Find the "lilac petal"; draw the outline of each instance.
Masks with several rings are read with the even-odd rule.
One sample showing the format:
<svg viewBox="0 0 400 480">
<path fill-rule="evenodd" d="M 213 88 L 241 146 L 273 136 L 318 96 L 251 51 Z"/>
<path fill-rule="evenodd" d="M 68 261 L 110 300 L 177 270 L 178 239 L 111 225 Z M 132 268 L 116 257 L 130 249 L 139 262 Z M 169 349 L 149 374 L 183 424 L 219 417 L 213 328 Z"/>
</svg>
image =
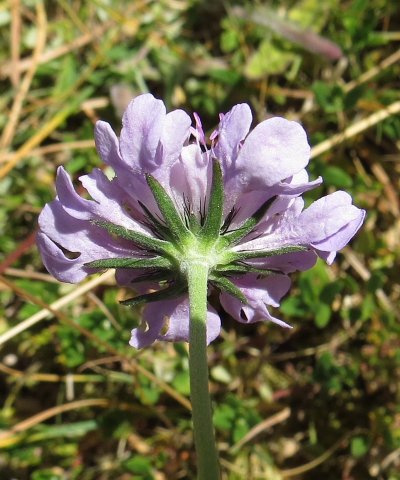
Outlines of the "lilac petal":
<svg viewBox="0 0 400 480">
<path fill-rule="evenodd" d="M 298 229 L 296 228 L 299 216 L 304 206 L 303 198 L 299 197 L 291 200 L 284 197 L 277 199 L 277 208 L 273 204 L 271 208 L 273 213 L 267 216 L 257 229 L 255 230 L 256 238 L 245 241 L 233 248 L 234 251 L 270 250 L 282 247 L 286 245 L 295 245 L 307 243 L 299 235 Z"/>
<path fill-rule="evenodd" d="M 62 204 L 65 211 L 75 218 L 85 220 L 103 219 L 111 222 L 140 232 L 146 234 L 150 233 L 145 229 L 129 215 L 125 211 L 122 206 L 124 203 L 129 204 L 129 199 L 124 191 L 118 185 L 115 181 L 110 181 L 100 169 L 94 169 L 91 174 L 79 177 L 83 185 L 95 201 L 84 199 L 77 194 L 74 188 L 70 177 L 63 167 L 58 167 L 57 174 L 56 184 L 58 196 Z"/>
<path fill-rule="evenodd" d="M 252 121 L 252 116 L 250 108 L 247 104 L 238 104 L 231 109 L 228 113 L 224 114 L 215 133 L 218 137 L 217 143 L 213 150 L 213 154 L 222 164 L 226 172 L 235 160 L 240 149 L 241 143 L 245 138 L 249 131 Z"/>
<path fill-rule="evenodd" d="M 122 122 L 123 126 L 120 138 L 120 153 L 125 164 L 134 172 L 152 172 L 157 166 L 154 162 L 166 115 L 166 110 L 162 101 L 156 99 L 150 94 L 145 94 L 137 97 L 130 102 L 123 116 Z"/>
<path fill-rule="evenodd" d="M 323 251 L 316 249 L 316 251 L 319 257 L 326 261 L 327 264 L 330 265 L 332 264 L 336 257 L 336 251 L 329 252 Z"/>
<path fill-rule="evenodd" d="M 97 202 L 96 207 L 93 211 L 96 215 L 117 225 L 120 225 L 144 234 L 149 234 L 148 230 L 143 227 L 136 219 L 138 219 L 142 219 L 142 213 L 137 211 L 138 206 L 135 200 L 121 187 L 116 178 L 110 181 L 102 171 L 98 169 L 94 169 L 91 174 L 82 176 L 79 179 L 92 198 Z M 124 207 L 130 210 L 136 218 L 133 218 Z"/>
<path fill-rule="evenodd" d="M 43 256 L 46 260 L 45 265 L 49 272 L 56 278 L 62 281 L 74 283 L 97 270 L 85 268 L 84 264 L 93 260 L 117 257 L 141 256 L 139 251 L 134 250 L 130 242 L 119 239 L 115 239 L 102 229 L 85 220 L 80 220 L 70 216 L 63 208 L 58 199 L 45 206 L 39 217 L 39 224 L 41 232 L 39 237 L 39 247 Z M 69 258 L 59 247 L 66 249 L 74 258 Z M 54 262 L 53 262 L 50 255 L 54 255 Z"/>
<path fill-rule="evenodd" d="M 191 121 L 189 116 L 183 110 L 176 110 L 167 114 L 163 102 L 154 98 L 151 94 L 144 94 L 134 99 L 128 106 L 123 118 L 123 126 L 120 139 L 120 149 L 123 160 L 126 165 L 132 172 L 147 173 L 153 174 L 158 180 L 163 181 L 160 177 L 179 157 L 182 148 L 189 138 Z"/>
<path fill-rule="evenodd" d="M 67 258 L 59 247 L 43 233 L 39 232 L 36 238 L 37 244 L 44 264 L 49 273 L 53 275 L 58 280 L 62 282 L 73 283 L 77 283 L 96 270 L 85 268 L 81 261 Z"/>
<path fill-rule="evenodd" d="M 270 249 L 282 247 L 286 245 L 308 245 L 322 251 L 337 251 L 345 246 L 360 227 L 366 213 L 353 205 L 351 196 L 344 192 L 338 191 L 316 201 L 309 207 L 300 213 L 304 203 L 301 197 L 296 198 L 283 214 L 271 219 L 270 224 L 264 224 L 263 234 L 257 238 L 243 243 L 234 249 L 238 250 Z M 330 256 L 329 261 L 334 260 Z"/>
<path fill-rule="evenodd" d="M 257 190 L 253 189 L 247 192 L 241 192 L 235 203 L 235 208 L 237 213 L 231 224 L 232 228 L 236 228 L 259 209 L 266 201 L 275 196 L 279 197 L 272 203 L 266 214 L 265 220 L 260 222 L 257 229 L 258 232 L 265 230 L 265 222 L 269 223 L 268 218 L 284 211 L 290 206 L 293 198 L 298 196 L 309 190 L 314 189 L 322 183 L 322 178 L 320 177 L 311 182 L 308 182 L 308 176 L 296 175 L 291 178 L 289 182 L 281 182 L 265 190 Z"/>
<path fill-rule="evenodd" d="M 109 165 L 118 173 L 125 168 L 119 150 L 119 146 L 118 139 L 111 127 L 107 122 L 101 121 L 97 121 L 95 127 L 95 140 L 96 148 L 103 162 Z"/>
<path fill-rule="evenodd" d="M 95 207 L 95 202 L 84 199 L 77 194 L 73 186 L 72 181 L 69 175 L 61 165 L 57 170 L 56 186 L 58 197 L 64 208 L 70 215 L 78 219 L 89 220 L 93 217 L 93 210 Z"/>
<path fill-rule="evenodd" d="M 143 348 L 152 344 L 158 337 L 166 321 L 166 317 L 170 309 L 169 301 L 162 301 L 149 304 L 143 309 L 143 319 L 145 323 L 146 329 L 141 326 L 132 330 L 131 334 L 131 338 L 129 342 L 130 345 L 135 348 Z"/>
<path fill-rule="evenodd" d="M 309 163 L 310 149 L 305 131 L 300 124 L 277 117 L 266 120 L 254 128 L 246 139 L 237 159 L 237 167 L 240 168 L 243 183 L 248 184 L 271 186 L 301 171 Z"/>
<path fill-rule="evenodd" d="M 306 192 L 315 188 L 322 184 L 323 180 L 322 177 L 318 177 L 318 178 L 310 182 L 306 181 L 303 183 L 297 183 L 293 182 L 287 183 L 280 183 L 271 187 L 271 192 L 275 195 L 296 196 L 301 195 Z"/>
<path fill-rule="evenodd" d="M 259 279 L 256 275 L 250 274 L 235 281 L 236 286 L 238 286 L 249 302 L 245 305 L 236 298 L 226 293 L 221 293 L 220 298 L 223 307 L 233 318 L 242 323 L 251 323 L 268 320 L 278 324 L 284 327 L 290 327 L 288 324 L 272 316 L 267 309 L 266 305 L 277 307 L 282 297 L 286 294 L 290 287 L 291 281 L 286 275 L 275 275 Z"/>
<path fill-rule="evenodd" d="M 338 191 L 316 201 L 309 207 L 300 214 L 298 229 L 304 231 L 303 235 L 308 238 L 308 243 L 323 251 L 335 251 L 339 250 L 345 246 L 360 228 L 365 216 L 365 211 L 361 210 L 353 205 L 351 196 L 345 192 Z"/>
<path fill-rule="evenodd" d="M 132 336 L 130 341 L 130 345 L 136 348 L 142 348 L 151 344 L 156 340 L 167 341 L 189 341 L 189 306 L 187 296 L 176 299 L 168 300 L 152 303 L 146 306 L 143 312 L 143 318 L 147 325 L 147 330 L 145 331 L 139 327 L 132 330 Z M 207 314 L 207 344 L 214 340 L 220 333 L 220 319 L 215 310 L 209 307 Z M 163 327 L 167 328 L 167 333 L 162 333 Z"/>
<path fill-rule="evenodd" d="M 206 139 L 201 120 L 199 115 L 195 112 L 193 114 L 195 121 L 195 127 L 193 128 L 192 126 L 191 131 L 191 132 L 195 138 L 199 146 L 201 145 L 205 147 L 206 147 Z"/>
<path fill-rule="evenodd" d="M 245 221 L 257 211 L 265 202 L 274 196 L 272 192 L 268 191 L 268 192 L 257 190 L 253 190 L 246 192 L 242 192 L 236 200 L 234 205 L 235 215 L 230 225 L 230 230 L 237 228 Z M 224 212 L 226 216 L 230 212 Z"/>
<path fill-rule="evenodd" d="M 168 328 L 167 332 L 159 337 L 159 340 L 174 341 L 184 341 L 189 342 L 189 303 L 187 297 L 181 297 L 176 304 L 176 307 L 172 314 L 169 315 L 168 322 Z M 208 306 L 207 317 L 207 334 L 207 345 L 213 341 L 219 334 L 221 325 L 220 318 L 214 309 L 210 306 Z"/>
<path fill-rule="evenodd" d="M 254 260 L 247 262 L 251 265 L 265 269 L 269 269 L 287 274 L 297 271 L 304 271 L 313 267 L 317 260 L 317 254 L 312 250 L 309 251 L 295 252 L 277 256 Z"/>
<path fill-rule="evenodd" d="M 134 290 L 139 295 L 147 293 L 152 290 L 154 291 L 159 289 L 159 285 L 157 282 L 145 281 L 138 281 L 141 277 L 149 273 L 148 269 L 137 269 L 121 268 L 117 268 L 115 272 L 115 279 L 117 284 L 121 286 L 127 287 Z"/>
<path fill-rule="evenodd" d="M 208 160 L 206 154 L 203 154 L 196 143 L 183 147 L 180 161 L 175 164 L 171 169 L 170 185 L 178 208 L 182 211 L 185 202 L 190 205 L 192 211 L 198 213 L 204 206 L 204 204 L 209 195 L 211 185 L 212 165 Z"/>
<path fill-rule="evenodd" d="M 169 165 L 173 164 L 178 159 L 183 146 L 189 138 L 190 134 L 191 118 L 182 110 L 178 109 L 171 112 L 166 115 L 164 125 L 161 136 L 161 143 L 163 146 L 163 156 L 162 161 Z"/>
</svg>

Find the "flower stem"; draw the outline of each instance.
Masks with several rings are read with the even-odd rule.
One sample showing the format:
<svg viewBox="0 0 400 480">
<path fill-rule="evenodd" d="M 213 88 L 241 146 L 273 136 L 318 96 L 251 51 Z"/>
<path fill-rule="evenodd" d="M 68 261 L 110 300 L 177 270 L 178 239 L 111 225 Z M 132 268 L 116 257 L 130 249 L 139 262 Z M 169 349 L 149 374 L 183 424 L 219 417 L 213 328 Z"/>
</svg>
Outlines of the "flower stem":
<svg viewBox="0 0 400 480">
<path fill-rule="evenodd" d="M 194 261 L 188 266 L 187 273 L 190 311 L 189 360 L 191 396 L 195 446 L 197 455 L 198 473 L 198 480 L 220 480 L 219 467 L 212 418 L 212 412 L 208 386 L 208 375 L 206 329 L 207 309 L 207 285 L 209 268 L 206 262 Z"/>
</svg>

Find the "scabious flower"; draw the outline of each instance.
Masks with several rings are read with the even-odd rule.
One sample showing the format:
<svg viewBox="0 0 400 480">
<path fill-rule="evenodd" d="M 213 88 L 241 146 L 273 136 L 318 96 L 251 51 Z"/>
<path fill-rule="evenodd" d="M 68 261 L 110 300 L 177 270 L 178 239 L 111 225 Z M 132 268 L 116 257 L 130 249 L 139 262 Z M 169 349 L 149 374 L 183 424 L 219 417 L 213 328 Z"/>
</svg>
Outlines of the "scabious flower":
<svg viewBox="0 0 400 480">
<path fill-rule="evenodd" d="M 287 324 L 271 315 L 267 306 L 277 307 L 290 286 L 289 273 L 311 269 L 319 256 L 331 264 L 337 252 L 347 244 L 361 226 L 366 212 L 352 205 L 351 196 L 341 190 L 319 199 L 305 209 L 301 194 L 321 184 L 322 178 L 310 181 L 306 172 L 310 151 L 305 131 L 298 123 L 279 118 L 266 119 L 250 131 L 252 116 L 248 104 L 238 104 L 220 118 L 219 125 L 207 141 L 199 118 L 195 113 L 195 127 L 191 126 L 191 119 L 182 109 L 167 113 L 163 102 L 146 93 L 134 99 L 129 105 L 123 117 L 123 126 L 119 139 L 107 123 L 101 121 L 96 124 L 95 135 L 98 154 L 116 175 L 110 180 L 99 168 L 79 178 L 92 199 L 85 199 L 76 193 L 69 176 L 61 166 L 56 174 L 57 198 L 46 205 L 39 218 L 40 231 L 37 240 L 45 266 L 60 281 L 75 283 L 105 268 L 115 268 L 117 283 L 136 290 L 137 296 L 122 302 L 128 305 L 147 304 L 143 310 L 143 325 L 133 330 L 130 345 L 143 348 L 157 340 L 180 341 L 189 339 L 189 308 L 187 286 L 187 270 L 193 261 L 207 264 L 209 289 L 219 292 L 221 306 L 237 321 L 247 323 L 269 320 L 283 326 Z M 209 304 L 207 318 L 207 341 L 211 343 L 220 333 L 220 318 L 216 310 Z"/>
</svg>

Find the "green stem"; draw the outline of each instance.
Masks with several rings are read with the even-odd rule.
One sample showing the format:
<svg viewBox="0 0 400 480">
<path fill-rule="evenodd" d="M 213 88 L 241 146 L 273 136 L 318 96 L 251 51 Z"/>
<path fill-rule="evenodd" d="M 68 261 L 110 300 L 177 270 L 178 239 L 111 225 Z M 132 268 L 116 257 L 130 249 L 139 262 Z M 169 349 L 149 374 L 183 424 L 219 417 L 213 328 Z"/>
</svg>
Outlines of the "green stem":
<svg viewBox="0 0 400 480">
<path fill-rule="evenodd" d="M 189 364 L 191 396 L 195 446 L 197 455 L 198 475 L 198 480 L 220 480 L 218 458 L 215 441 L 210 397 L 208 387 L 208 375 L 206 329 L 207 307 L 207 287 L 209 267 L 206 262 L 192 261 L 188 266 L 187 272 L 190 312 Z"/>
</svg>

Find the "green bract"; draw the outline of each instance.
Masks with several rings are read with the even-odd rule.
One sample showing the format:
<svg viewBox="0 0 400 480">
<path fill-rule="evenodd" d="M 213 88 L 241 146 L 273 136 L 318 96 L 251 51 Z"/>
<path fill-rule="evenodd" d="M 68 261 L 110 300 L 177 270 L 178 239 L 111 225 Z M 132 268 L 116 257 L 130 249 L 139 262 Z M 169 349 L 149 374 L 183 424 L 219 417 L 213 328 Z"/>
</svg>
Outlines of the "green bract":
<svg viewBox="0 0 400 480">
<path fill-rule="evenodd" d="M 174 203 L 160 183 L 151 175 L 145 176 L 161 215 L 160 219 L 148 214 L 147 221 L 159 238 L 150 237 L 107 222 L 95 221 L 96 225 L 105 229 L 110 233 L 123 239 L 131 241 L 134 246 L 143 249 L 147 255 L 152 254 L 157 255 L 143 258 L 113 258 L 101 259 L 86 263 L 87 267 L 100 269 L 115 268 L 148 270 L 149 274 L 146 279 L 166 280 L 166 288 L 156 292 L 144 294 L 121 302 L 126 305 L 134 305 L 177 297 L 187 291 L 187 280 L 188 270 L 195 262 L 207 266 L 209 282 L 219 289 L 239 299 L 243 304 L 247 303 L 245 295 L 241 291 L 228 277 L 235 276 L 251 272 L 260 275 L 269 275 L 275 273 L 273 270 L 260 268 L 244 263 L 248 259 L 262 258 L 307 250 L 307 247 L 296 245 L 269 250 L 234 251 L 230 248 L 238 244 L 244 237 L 252 233 L 273 203 L 276 197 L 269 199 L 249 218 L 231 232 L 227 223 L 223 224 L 224 185 L 221 167 L 219 161 L 214 159 L 211 190 L 207 210 L 203 218 L 187 210 L 183 218 Z"/>
</svg>

